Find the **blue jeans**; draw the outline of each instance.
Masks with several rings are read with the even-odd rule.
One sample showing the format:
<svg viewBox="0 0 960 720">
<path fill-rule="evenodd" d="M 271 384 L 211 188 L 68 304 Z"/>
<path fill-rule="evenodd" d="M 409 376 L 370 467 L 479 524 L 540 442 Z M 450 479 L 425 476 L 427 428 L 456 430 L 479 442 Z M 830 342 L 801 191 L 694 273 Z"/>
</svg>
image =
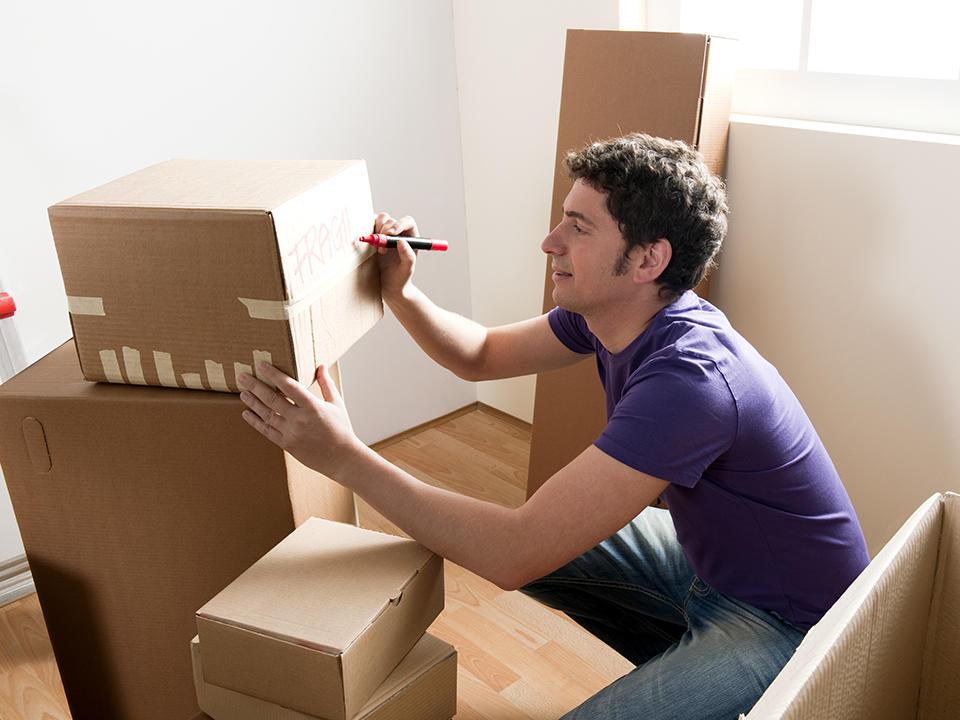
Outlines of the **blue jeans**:
<svg viewBox="0 0 960 720">
<path fill-rule="evenodd" d="M 796 649 L 805 633 L 781 618 L 715 590 L 698 577 L 685 561 L 668 511 L 650 507 L 613 536 L 556 571 L 521 588 L 524 593 L 564 613 L 638 666 L 564 716 L 563 720 L 599 719 L 610 720 L 737 720 L 740 713 L 747 713 Z"/>
</svg>

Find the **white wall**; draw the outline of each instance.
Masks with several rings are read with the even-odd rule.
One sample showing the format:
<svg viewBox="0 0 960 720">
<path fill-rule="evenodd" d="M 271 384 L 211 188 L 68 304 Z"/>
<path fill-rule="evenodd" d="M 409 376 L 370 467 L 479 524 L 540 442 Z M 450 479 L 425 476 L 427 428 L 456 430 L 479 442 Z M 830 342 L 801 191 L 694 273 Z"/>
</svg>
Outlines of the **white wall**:
<svg viewBox="0 0 960 720">
<path fill-rule="evenodd" d="M 15 320 L 23 344 L 22 365 L 34 361 L 69 337 L 65 297 L 46 213 L 49 204 L 152 163 L 172 157 L 367 159 L 376 208 L 428 218 L 424 228 L 455 243 L 445 256 L 424 257 L 418 268 L 419 283 L 443 305 L 470 315 L 470 278 L 468 274 L 451 1 L 447 0 L 280 2 L 190 2 L 178 0 L 150 6 L 114 1 L 17 3 L 5 8 L 0 31 L 0 196 L 5 227 L 0 237 L 0 275 L 20 308 Z M 476 400 L 475 389 L 430 364 L 388 317 L 342 360 L 344 389 L 358 435 L 370 443 Z M 5 497 L 0 497 L 0 561 L 22 552 Z"/>
<path fill-rule="evenodd" d="M 473 317 L 488 327 L 522 320 L 541 313 L 546 262 L 538 245 L 549 230 L 566 28 L 617 29 L 619 4 L 614 0 L 526 0 L 519 2 L 508 0 L 454 0 L 454 12 L 467 226 L 470 243 L 470 269 Z M 483 383 L 478 386 L 478 400 L 531 423 L 533 414 L 535 376 Z"/>
<path fill-rule="evenodd" d="M 777 366 L 803 403 L 832 456 L 856 506 L 873 554 L 908 516 L 932 492 L 960 488 L 960 375 L 956 370 L 960 347 L 955 274 L 960 262 L 960 233 L 956 220 L 956 168 L 960 166 L 960 137 L 867 131 L 852 127 L 766 121 L 740 116 L 730 126 L 728 184 L 732 212 L 729 233 L 710 295 L 748 339 Z"/>
</svg>

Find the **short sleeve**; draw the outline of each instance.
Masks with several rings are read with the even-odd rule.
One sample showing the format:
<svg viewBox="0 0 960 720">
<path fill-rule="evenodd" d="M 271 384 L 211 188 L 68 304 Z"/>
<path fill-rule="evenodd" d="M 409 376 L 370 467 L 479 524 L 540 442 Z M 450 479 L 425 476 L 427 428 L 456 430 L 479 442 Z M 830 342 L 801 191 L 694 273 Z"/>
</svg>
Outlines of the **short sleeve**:
<svg viewBox="0 0 960 720">
<path fill-rule="evenodd" d="M 548 313 L 548 320 L 551 328 L 556 336 L 566 347 L 575 352 L 583 354 L 590 354 L 596 352 L 595 337 L 586 326 L 586 322 L 582 316 L 559 307 L 555 307 Z"/>
<path fill-rule="evenodd" d="M 678 354 L 668 358 L 659 358 L 647 363 L 630 377 L 604 431 L 594 444 L 604 453 L 637 470 L 665 481 L 688 487 L 696 485 L 706 469 L 731 447 L 738 427 L 736 403 L 721 373 L 711 359 L 685 354 Z"/>
</svg>

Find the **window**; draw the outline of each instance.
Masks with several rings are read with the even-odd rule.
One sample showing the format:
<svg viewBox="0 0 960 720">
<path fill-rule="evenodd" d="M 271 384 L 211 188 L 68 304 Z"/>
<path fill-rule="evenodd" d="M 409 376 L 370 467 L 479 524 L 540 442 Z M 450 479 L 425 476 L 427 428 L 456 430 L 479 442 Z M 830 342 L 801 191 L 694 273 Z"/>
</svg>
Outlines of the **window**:
<svg viewBox="0 0 960 720">
<path fill-rule="evenodd" d="M 734 37 L 740 41 L 740 63 L 734 91 L 733 112 L 934 132 L 960 134 L 960 3 L 955 0 L 912 0 L 908 3 L 887 0 L 667 0 L 621 1 L 621 29 L 638 29 L 644 19 L 648 30 L 698 32 Z M 633 12 L 623 13 L 623 6 L 634 7 Z M 637 9 L 645 4 L 645 13 Z"/>
</svg>

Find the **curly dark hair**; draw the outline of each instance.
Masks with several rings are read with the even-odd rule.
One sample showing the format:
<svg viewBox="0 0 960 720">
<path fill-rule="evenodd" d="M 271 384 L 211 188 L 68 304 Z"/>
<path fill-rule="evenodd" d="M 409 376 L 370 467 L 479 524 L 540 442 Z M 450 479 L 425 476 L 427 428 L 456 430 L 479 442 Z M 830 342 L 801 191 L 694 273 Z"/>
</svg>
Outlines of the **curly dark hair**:
<svg viewBox="0 0 960 720">
<path fill-rule="evenodd" d="M 618 224 L 626 243 L 624 255 L 618 267 L 624 268 L 627 256 L 634 247 L 643 247 L 660 238 L 665 238 L 671 243 L 672 255 L 669 264 L 657 280 L 661 297 L 672 300 L 696 286 L 714 265 L 714 259 L 726 234 L 728 208 L 724 183 L 707 168 L 700 153 L 681 142 L 634 133 L 624 136 L 596 142 L 566 156 L 564 163 L 570 177 L 575 180 L 580 179 L 595 189 L 607 194 L 606 207 Z"/>
</svg>

